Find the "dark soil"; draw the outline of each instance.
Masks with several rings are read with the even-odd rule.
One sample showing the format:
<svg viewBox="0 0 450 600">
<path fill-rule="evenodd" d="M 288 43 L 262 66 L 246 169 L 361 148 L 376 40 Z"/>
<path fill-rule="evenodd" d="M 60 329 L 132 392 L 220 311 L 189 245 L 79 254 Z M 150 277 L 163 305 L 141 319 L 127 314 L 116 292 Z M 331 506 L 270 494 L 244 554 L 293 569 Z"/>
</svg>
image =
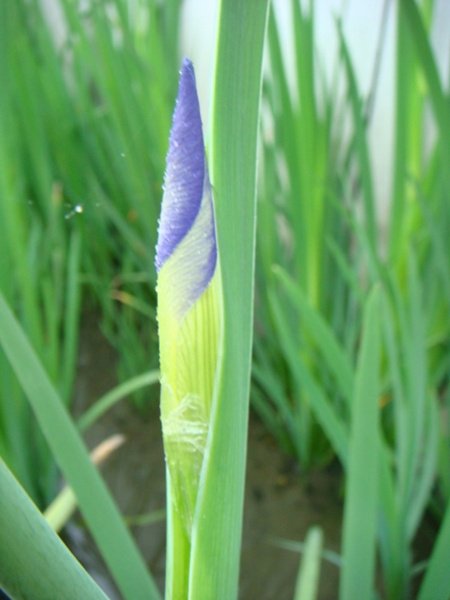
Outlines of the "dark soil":
<svg viewBox="0 0 450 600">
<path fill-rule="evenodd" d="M 339 468 L 332 468 L 305 476 L 300 473 L 293 459 L 283 454 L 255 416 L 250 421 L 241 568 L 240 600 L 290 600 L 293 596 L 300 559 L 300 553 L 280 547 L 280 540 L 303 541 L 310 526 L 319 525 L 323 529 L 326 549 L 338 551 L 339 547 L 342 510 Z M 86 436 L 87 445 L 91 448 L 113 433 L 123 433 L 127 440 L 104 465 L 102 471 L 110 489 L 124 515 L 128 517 L 159 511 L 165 507 L 164 461 L 159 416 L 156 405 L 146 418 L 142 417 L 128 401 L 122 401 L 93 426 Z M 87 319 L 82 340 L 75 411 L 79 415 L 87 406 L 115 384 L 115 355 L 96 328 L 95 321 Z M 75 553 L 104 588 L 112 599 L 120 598 L 78 515 L 66 529 L 66 536 Z M 165 522 L 161 516 L 158 522 L 148 525 L 133 526 L 132 531 L 149 567 L 162 591 L 164 583 L 165 542 Z M 321 575 L 320 600 L 336 600 L 338 585 L 338 567 L 323 561 Z"/>
</svg>

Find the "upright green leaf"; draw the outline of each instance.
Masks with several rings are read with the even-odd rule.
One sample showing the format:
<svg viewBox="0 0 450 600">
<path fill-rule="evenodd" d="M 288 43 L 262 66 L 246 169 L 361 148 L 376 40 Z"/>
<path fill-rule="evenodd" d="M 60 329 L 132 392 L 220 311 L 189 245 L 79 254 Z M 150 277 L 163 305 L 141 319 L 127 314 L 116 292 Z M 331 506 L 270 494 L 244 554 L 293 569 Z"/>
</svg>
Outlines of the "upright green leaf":
<svg viewBox="0 0 450 600">
<path fill-rule="evenodd" d="M 315 600 L 317 596 L 319 584 L 320 570 L 322 556 L 323 536 L 322 531 L 319 527 L 315 526 L 309 529 L 306 537 L 301 565 L 298 575 L 294 597 L 294 600 Z"/>
<path fill-rule="evenodd" d="M 218 243 L 221 260 L 224 302 L 224 343 L 218 395 L 211 425 L 199 492 L 192 555 L 189 597 L 193 600 L 204 598 L 231 600 L 237 596 L 237 590 L 242 518 L 248 412 L 250 364 L 253 317 L 253 294 L 255 223 L 256 148 L 261 84 L 262 57 L 268 4 L 268 0 L 248 0 L 244 2 L 222 0 L 220 9 L 212 123 L 212 155 L 210 165 L 215 196 Z"/>
<path fill-rule="evenodd" d="M 376 288 L 369 297 L 365 308 L 364 319 L 363 338 L 358 361 L 352 407 L 344 516 L 343 549 L 344 562 L 340 586 L 340 596 L 342 600 L 368 599 L 372 597 L 375 568 L 376 523 L 378 504 L 378 454 L 381 449 L 378 429 L 379 415 L 379 377 L 380 347 L 379 330 L 380 292 Z"/>
</svg>

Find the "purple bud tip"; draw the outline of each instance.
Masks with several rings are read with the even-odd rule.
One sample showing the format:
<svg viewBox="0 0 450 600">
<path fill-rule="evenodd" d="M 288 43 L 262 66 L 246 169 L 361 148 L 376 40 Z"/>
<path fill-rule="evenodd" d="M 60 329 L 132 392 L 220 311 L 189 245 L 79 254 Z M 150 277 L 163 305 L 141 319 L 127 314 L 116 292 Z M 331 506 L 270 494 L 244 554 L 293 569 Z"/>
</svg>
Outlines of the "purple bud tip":
<svg viewBox="0 0 450 600">
<path fill-rule="evenodd" d="M 165 262 L 171 255 L 176 247 L 191 228 L 200 209 L 205 179 L 205 154 L 199 103 L 196 88 L 194 69 L 190 60 L 184 58 L 180 74 L 178 93 L 173 118 L 166 164 L 166 170 L 164 184 L 164 194 L 159 225 L 159 233 L 155 261 L 158 272 Z"/>
</svg>

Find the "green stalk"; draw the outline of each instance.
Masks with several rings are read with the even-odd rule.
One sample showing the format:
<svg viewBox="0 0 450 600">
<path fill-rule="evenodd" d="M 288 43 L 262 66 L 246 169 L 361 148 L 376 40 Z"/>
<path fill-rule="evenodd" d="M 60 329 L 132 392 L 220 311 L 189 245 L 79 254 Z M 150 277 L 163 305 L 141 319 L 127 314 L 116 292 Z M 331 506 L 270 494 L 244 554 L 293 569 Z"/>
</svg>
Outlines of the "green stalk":
<svg viewBox="0 0 450 600">
<path fill-rule="evenodd" d="M 66 600 L 106 600 L 105 595 L 68 550 L 45 520 L 0 458 L 0 585 L 16 600 L 31 598 L 60 598 Z"/>
<path fill-rule="evenodd" d="M 358 361 L 354 388 L 350 437 L 343 533 L 343 550 L 344 562 L 340 586 L 340 596 L 341 600 L 367 599 L 372 597 L 375 569 L 376 523 L 379 496 L 378 471 L 378 454 L 380 450 L 380 438 L 378 429 L 379 413 L 378 403 L 379 391 L 379 377 L 380 343 L 378 314 L 380 309 L 380 299 L 379 290 L 375 289 L 369 297 L 365 306 L 363 337 Z"/>
<path fill-rule="evenodd" d="M 405 229 L 406 222 L 405 215 L 407 211 L 407 174 L 417 176 L 417 170 L 420 165 L 411 160 L 413 152 L 416 156 L 421 144 L 420 133 L 423 125 L 422 120 L 420 96 L 420 90 L 417 84 L 417 64 L 412 45 L 410 33 L 399 1 L 398 6 L 397 33 L 396 80 L 396 119 L 393 192 L 390 225 L 390 237 L 389 241 L 391 259 L 396 261 L 402 248 L 405 244 L 405 237 L 407 233 Z"/>
<path fill-rule="evenodd" d="M 221 260 L 224 302 L 224 346 L 215 412 L 212 416 L 211 428 L 200 485 L 192 545 L 189 595 L 191 599 L 208 598 L 231 600 L 237 596 L 243 506 L 253 313 L 253 288 L 255 241 L 256 159 L 263 49 L 269 0 L 248 0 L 244 2 L 221 0 L 216 62 L 214 96 L 212 110 L 212 182 L 215 190 L 218 243 Z"/>
<path fill-rule="evenodd" d="M 322 558 L 323 536 L 322 530 L 318 526 L 314 526 L 309 529 L 305 542 L 303 555 L 294 593 L 294 600 L 316 600 L 318 591 L 321 562 Z"/>
</svg>

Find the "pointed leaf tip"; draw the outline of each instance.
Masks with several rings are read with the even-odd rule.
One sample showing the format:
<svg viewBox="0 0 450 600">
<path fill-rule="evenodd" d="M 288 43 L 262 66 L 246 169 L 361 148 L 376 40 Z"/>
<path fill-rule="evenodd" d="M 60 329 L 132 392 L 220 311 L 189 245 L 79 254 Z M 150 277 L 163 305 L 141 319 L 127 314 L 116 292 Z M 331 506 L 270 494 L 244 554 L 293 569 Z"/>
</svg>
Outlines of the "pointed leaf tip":
<svg viewBox="0 0 450 600">
<path fill-rule="evenodd" d="M 155 263 L 158 272 L 173 252 L 176 247 L 185 236 L 192 226 L 200 209 L 205 180 L 205 155 L 199 102 L 197 93 L 194 69 L 191 60 L 184 58 L 182 65 L 179 81 L 178 93 L 173 118 L 166 164 L 166 170 L 164 182 L 164 192 L 161 213 Z"/>
</svg>

